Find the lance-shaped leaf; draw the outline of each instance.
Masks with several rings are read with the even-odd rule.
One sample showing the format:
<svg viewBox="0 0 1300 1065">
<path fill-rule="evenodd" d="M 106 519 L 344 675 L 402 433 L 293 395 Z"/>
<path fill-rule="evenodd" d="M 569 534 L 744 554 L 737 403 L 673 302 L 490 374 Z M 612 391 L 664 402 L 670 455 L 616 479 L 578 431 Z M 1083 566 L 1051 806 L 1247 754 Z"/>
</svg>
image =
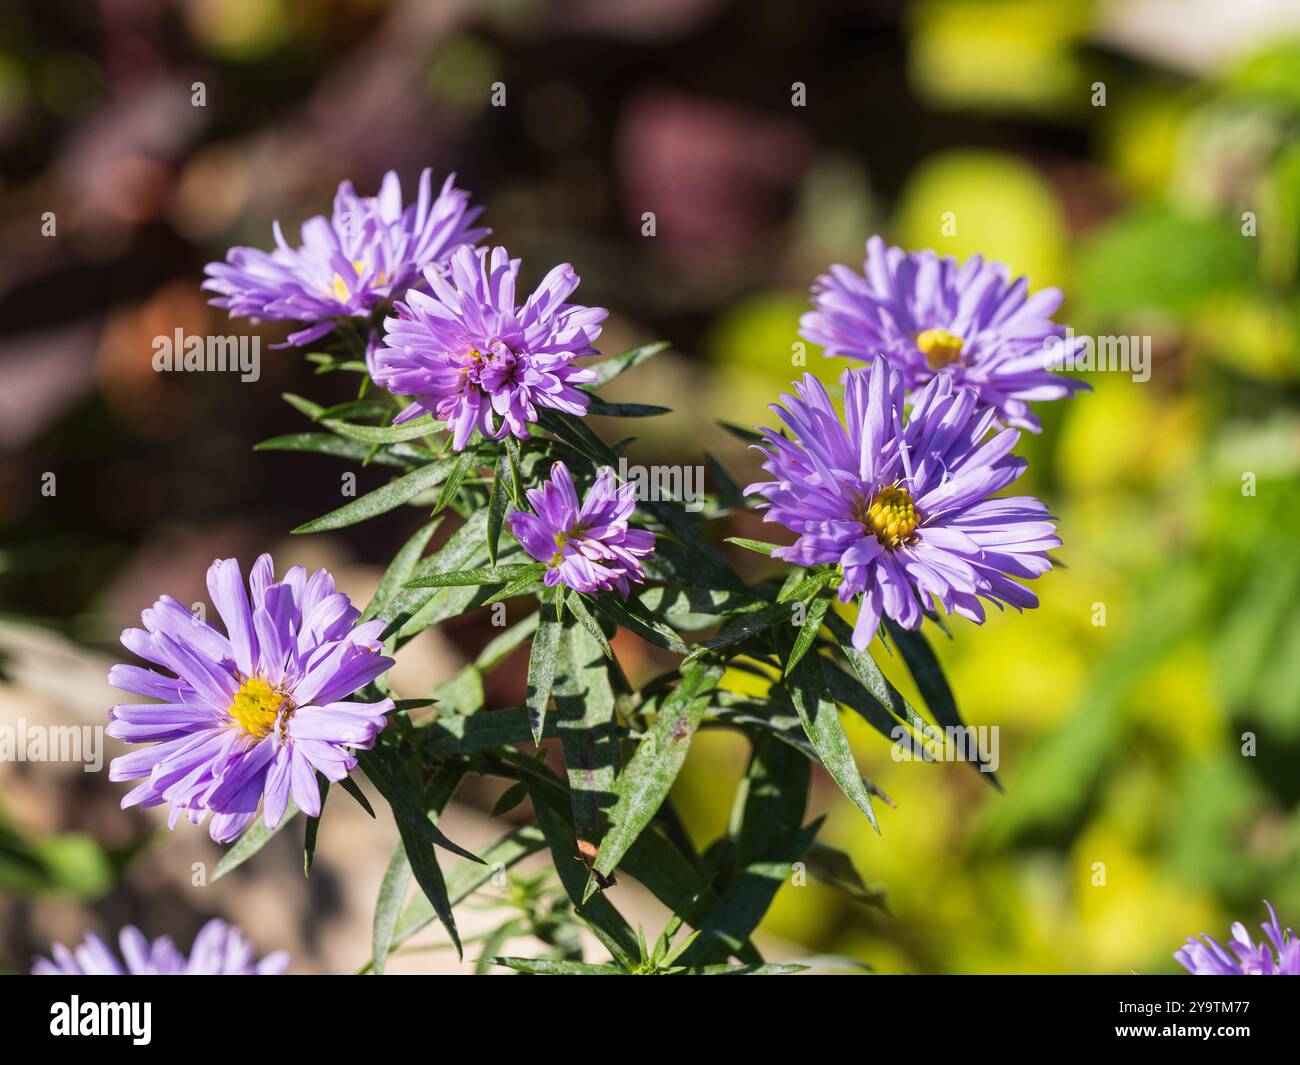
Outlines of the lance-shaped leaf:
<svg viewBox="0 0 1300 1065">
<path fill-rule="evenodd" d="M 803 624 L 795 641 L 784 670 L 784 674 L 787 678 L 812 646 L 821 628 L 822 622 L 832 601 L 828 597 L 818 596 L 808 605 Z"/>
<path fill-rule="evenodd" d="M 608 876 L 614 871 L 628 850 L 652 820 L 670 791 L 685 759 L 691 740 L 724 670 L 721 665 L 693 666 L 684 671 L 682 681 L 660 708 L 654 725 L 639 741 L 636 751 L 614 783 L 615 804 L 609 815 L 610 826 L 600 844 L 595 866 L 596 873 Z"/>
<path fill-rule="evenodd" d="M 511 583 L 525 577 L 536 579 L 546 570 L 543 563 L 528 563 L 491 566 L 467 570 L 425 574 L 411 579 L 403 586 L 411 588 L 494 585 Z"/>
<path fill-rule="evenodd" d="M 968 730 L 958 710 L 953 692 L 931 647 L 922 633 L 905 629 L 887 618 L 886 627 L 908 668 L 937 723 L 945 728 Z M 967 743 L 965 747 L 976 755 L 970 763 L 1000 791 L 1002 787 L 991 767 L 983 758 L 977 743 Z"/>
<path fill-rule="evenodd" d="M 434 420 L 427 415 L 419 419 L 398 425 L 380 426 L 359 425 L 335 419 L 322 419 L 321 423 L 338 435 L 367 444 L 384 444 L 407 441 L 420 438 L 445 428 L 444 423 Z"/>
<path fill-rule="evenodd" d="M 436 462 L 420 467 L 357 499 L 321 517 L 308 522 L 292 530 L 295 534 L 313 533 L 341 528 L 364 521 L 402 505 L 443 482 L 447 478 L 450 462 Z"/>
<path fill-rule="evenodd" d="M 577 914 L 620 965 L 627 969 L 634 967 L 640 956 L 638 937 L 624 917 L 602 893 L 583 903 L 583 896 L 588 876 L 585 863 L 581 859 L 569 812 L 550 790 L 535 780 L 529 779 L 529 790 L 539 826 L 544 834 L 552 855 L 555 869 Z"/>
<path fill-rule="evenodd" d="M 738 866 L 742 868 L 770 856 L 782 854 L 790 839 L 800 831 L 805 813 L 811 775 L 810 764 L 802 753 L 771 735 L 760 735 L 753 738 L 753 748 L 746 774 L 735 796 L 728 833 L 735 846 Z"/>
<path fill-rule="evenodd" d="M 650 643 L 663 647 L 678 654 L 687 654 L 690 649 L 673 630 L 643 607 L 634 595 L 625 603 L 612 594 L 601 594 L 590 600 L 598 612 Z"/>
<path fill-rule="evenodd" d="M 323 454 L 329 456 L 396 467 L 408 467 L 417 463 L 418 459 L 413 455 L 401 455 L 385 449 L 375 451 L 373 447 L 327 433 L 301 432 L 277 436 L 260 442 L 253 447 L 254 451 L 280 451 Z"/>
<path fill-rule="evenodd" d="M 394 754 L 385 747 L 377 747 L 373 750 L 358 752 L 358 761 L 361 767 L 391 808 L 395 819 L 400 827 L 404 824 L 409 826 L 415 837 L 475 861 L 482 861 L 476 855 L 456 844 L 443 834 L 429 814 L 422 795 Z M 414 856 L 408 843 L 408 855 L 415 866 Z"/>
<path fill-rule="evenodd" d="M 441 715 L 426 727 L 431 737 L 431 751 L 439 755 L 468 754 L 536 740 L 533 733 L 529 708 L 513 707 L 499 710 L 490 710 L 466 715 L 450 714 Z M 555 715 L 549 715 L 544 720 L 542 739 L 554 738 L 556 734 Z"/>
<path fill-rule="evenodd" d="M 565 601 L 565 605 L 574 617 L 598 644 L 607 658 L 613 658 L 613 651 L 604 632 L 599 623 L 591 614 L 584 602 L 582 595 L 573 592 Z"/>
<path fill-rule="evenodd" d="M 774 627 L 789 624 L 793 615 L 793 606 L 782 603 L 774 603 L 758 609 L 738 614 L 715 636 L 692 647 L 683 664 L 689 664 L 711 651 L 739 644 L 759 633 Z"/>
<path fill-rule="evenodd" d="M 442 488 L 433 509 L 435 515 L 449 505 L 456 497 L 467 474 L 476 463 L 475 448 L 468 447 L 452 460 Z"/>
<path fill-rule="evenodd" d="M 588 963 L 555 959 L 541 959 L 517 957 L 492 957 L 492 963 L 515 971 L 532 975 L 578 975 L 601 976 L 621 976 L 630 975 L 626 969 L 610 964 Z"/>
<path fill-rule="evenodd" d="M 747 550 L 770 557 L 773 551 L 778 545 L 741 537 L 726 537 L 725 542 L 739 546 Z"/>
<path fill-rule="evenodd" d="M 288 825 L 299 810 L 290 796 L 283 815 L 275 828 L 267 829 L 263 817 L 257 817 L 219 861 L 209 881 L 214 882 L 220 879 L 261 850 L 271 838 Z"/>
<path fill-rule="evenodd" d="M 668 342 L 660 341 L 638 347 L 607 359 L 590 367 L 595 374 L 595 379 L 586 386 L 591 389 L 596 389 L 616 377 L 667 348 Z"/>
<path fill-rule="evenodd" d="M 804 858 L 809 873 L 815 878 L 834 887 L 859 902 L 887 911 L 884 891 L 869 888 L 862 879 L 848 854 L 818 842 L 813 842 L 808 848 Z"/>
<path fill-rule="evenodd" d="M 382 974 L 393 945 L 396 928 L 412 872 L 403 843 L 399 842 L 393 854 L 382 881 L 373 917 L 372 952 L 372 968 L 378 974 Z"/>
<path fill-rule="evenodd" d="M 487 541 L 489 558 L 494 566 L 497 562 L 498 545 L 510 496 L 509 487 L 511 472 L 509 454 L 506 448 L 501 448 L 499 453 L 489 501 L 487 525 Z"/>
<path fill-rule="evenodd" d="M 832 612 L 826 617 L 827 624 L 839 644 L 840 649 L 861 683 L 863 690 L 855 693 L 837 676 L 828 669 L 827 676 L 833 697 L 854 709 L 887 738 L 898 739 L 894 731 L 899 719 L 931 739 L 942 738 L 884 675 L 869 652 L 858 651 L 852 644 L 852 628 L 842 617 Z"/>
<path fill-rule="evenodd" d="M 660 406 L 636 403 L 607 403 L 594 398 L 587 410 L 588 415 L 631 418 L 653 417 L 672 413 L 671 408 Z"/>
<path fill-rule="evenodd" d="M 821 818 L 787 838 L 777 852 L 755 859 L 742 868 L 719 902 L 700 926 L 700 935 L 680 959 L 685 965 L 699 965 L 719 962 L 726 957 L 736 955 L 765 915 L 780 887 L 791 874 L 792 864 L 801 858 L 821 827 Z"/>
<path fill-rule="evenodd" d="M 442 520 L 436 519 L 422 526 L 399 550 L 385 572 L 374 595 L 362 615 L 360 621 L 366 621 L 378 615 L 383 607 L 395 596 L 414 571 L 424 550 Z"/>
<path fill-rule="evenodd" d="M 619 732 L 616 720 L 613 664 L 605 658 L 599 644 L 578 624 L 565 625 L 559 642 L 558 667 L 553 693 L 556 707 L 557 729 L 563 750 L 577 837 L 584 862 L 590 867 L 595 856 L 596 844 L 604 835 L 619 765 Z"/>
<path fill-rule="evenodd" d="M 396 823 L 413 876 L 446 929 L 457 951 L 458 956 L 464 956 L 445 880 L 438 863 L 433 847 L 410 822 L 399 818 Z"/>
<path fill-rule="evenodd" d="M 749 975 L 764 976 L 785 975 L 806 971 L 810 966 L 791 963 L 766 963 L 754 965 L 729 965 L 725 964 L 683 967 L 677 975 L 702 976 L 742 976 Z"/>
<path fill-rule="evenodd" d="M 377 615 L 390 622 L 385 637 L 396 631 L 400 639 L 415 635 L 434 622 L 427 619 L 437 615 L 440 609 L 436 604 L 439 599 L 465 594 L 471 599 L 478 594 L 477 589 L 450 589 L 402 588 Z M 414 577 L 439 572 L 450 572 L 481 566 L 486 560 L 486 512 L 479 511 L 470 517 L 437 552 L 419 564 Z"/>
<path fill-rule="evenodd" d="M 446 882 L 449 901 L 455 907 L 491 880 L 496 870 L 509 868 L 530 855 L 546 848 L 546 840 L 541 830 L 534 825 L 525 825 L 513 830 L 483 850 L 484 863 L 461 861 L 452 866 L 446 876 Z M 403 911 L 393 936 L 390 952 L 432 922 L 436 916 L 428 899 L 423 894 L 413 898 Z"/>
<path fill-rule="evenodd" d="M 328 779 L 320 779 L 320 815 L 308 818 L 304 838 L 304 875 L 309 877 L 314 860 L 319 829 L 321 819 L 330 789 L 330 783 Z"/>
<path fill-rule="evenodd" d="M 790 695 L 807 735 L 827 771 L 840 788 L 867 817 L 873 828 L 879 831 L 867 789 L 859 772 L 834 700 L 830 697 L 824 677 L 821 655 L 813 654 L 799 663 L 786 682 Z M 782 645 L 789 646 L 789 636 L 783 636 Z"/>
<path fill-rule="evenodd" d="M 563 633 L 563 624 L 555 615 L 553 604 L 543 602 L 539 614 L 539 620 L 531 648 L 527 678 L 526 706 L 528 710 L 531 733 L 536 743 L 541 743 L 547 706 L 550 700 L 556 674 L 561 637 Z"/>
</svg>

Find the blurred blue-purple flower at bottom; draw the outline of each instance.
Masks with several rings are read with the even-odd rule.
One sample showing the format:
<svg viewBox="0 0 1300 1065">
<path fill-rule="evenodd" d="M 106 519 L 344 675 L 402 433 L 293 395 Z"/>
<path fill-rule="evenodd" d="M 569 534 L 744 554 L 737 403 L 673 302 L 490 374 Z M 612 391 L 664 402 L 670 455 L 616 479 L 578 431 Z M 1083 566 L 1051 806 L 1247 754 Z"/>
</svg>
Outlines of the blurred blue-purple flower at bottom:
<svg viewBox="0 0 1300 1065">
<path fill-rule="evenodd" d="M 1242 923 L 1236 922 L 1231 926 L 1232 939 L 1226 948 L 1208 935 L 1189 937 L 1184 947 L 1174 954 L 1174 958 L 1194 975 L 1300 975 L 1300 942 L 1291 928 L 1282 929 L 1272 904 L 1265 900 L 1270 919 L 1260 925 L 1268 940 L 1257 944 Z"/>
<path fill-rule="evenodd" d="M 51 944 L 52 960 L 38 956 L 32 968 L 32 975 L 278 975 L 285 972 L 289 960 L 287 952 L 279 951 L 258 960 L 253 946 L 240 930 L 215 917 L 205 924 L 196 937 L 188 957 L 179 950 L 167 935 L 150 942 L 135 926 L 126 926 L 119 934 L 120 955 L 94 933 L 89 933 L 82 944 L 71 950 L 59 943 Z"/>
<path fill-rule="evenodd" d="M 561 584 L 585 594 L 616 590 L 626 599 L 630 583 L 645 581 L 641 559 L 653 553 L 656 537 L 649 531 L 629 528 L 628 521 L 636 505 L 634 484 L 616 485 L 613 469 L 605 468 L 580 503 L 569 469 L 562 461 L 554 463 L 549 480 L 526 494 L 534 513 L 514 509 L 507 517 L 512 533 L 531 557 L 547 565 L 544 581 L 547 586 Z"/>
</svg>

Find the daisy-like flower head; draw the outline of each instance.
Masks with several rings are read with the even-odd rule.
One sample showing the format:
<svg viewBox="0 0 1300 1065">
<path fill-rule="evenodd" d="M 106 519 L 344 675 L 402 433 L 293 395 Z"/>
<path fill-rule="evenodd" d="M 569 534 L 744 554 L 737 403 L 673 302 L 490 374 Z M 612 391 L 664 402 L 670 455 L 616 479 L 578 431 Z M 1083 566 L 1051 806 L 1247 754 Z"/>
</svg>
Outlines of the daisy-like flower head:
<svg viewBox="0 0 1300 1065">
<path fill-rule="evenodd" d="M 471 225 L 483 208 L 469 206 L 469 193 L 453 186 L 454 175 L 448 176 L 436 198 L 432 193 L 431 170 L 422 171 L 416 202 L 403 207 L 399 179 L 392 170 L 385 175 L 377 197 L 357 196 L 349 180 L 338 187 L 331 218 L 316 215 L 302 225 L 300 247 L 289 246 L 278 222 L 274 223 L 275 251 L 244 247 L 230 248 L 226 261 L 207 264 L 204 288 L 219 294 L 210 303 L 227 309 L 232 317 L 306 322 L 308 326 L 288 336 L 289 345 L 304 345 L 331 332 L 340 318 L 357 317 L 368 319 L 376 305 L 404 296 L 410 285 L 421 282 L 423 269 L 445 262 L 456 247 L 477 242 L 490 231 Z"/>
<path fill-rule="evenodd" d="M 507 517 L 512 533 L 530 556 L 548 566 L 543 580 L 549 587 L 561 583 L 579 592 L 588 593 L 616 590 L 626 599 L 630 582 L 643 583 L 644 573 L 640 559 L 654 552 L 655 536 L 649 531 L 629 528 L 628 521 L 636 505 L 634 484 L 616 485 L 613 469 L 606 467 L 580 504 L 568 466 L 558 460 L 552 467 L 549 480 L 526 494 L 534 513 L 514 509 Z"/>
<path fill-rule="evenodd" d="M 324 569 L 309 577 L 303 567 L 293 567 L 277 582 L 271 557 L 263 553 L 251 569 L 248 595 L 237 559 L 216 560 L 207 572 L 208 590 L 228 630 L 226 636 L 167 595 L 141 614 L 145 628 L 124 630 L 121 641 L 132 653 L 168 671 L 171 675 L 129 664 L 114 665 L 107 678 L 112 686 L 160 701 L 113 706 L 107 733 L 130 743 L 153 743 L 113 760 L 110 780 L 145 779 L 122 799 L 122 807 L 170 804 L 172 827 L 183 812 L 196 825 L 211 813 L 210 836 L 219 843 L 233 840 L 253 819 L 262 800 L 265 825 L 275 827 L 284 815 L 289 795 L 308 816 L 320 815 L 318 771 L 330 781 L 340 781 L 357 765 L 353 749 L 371 749 L 394 704 L 388 699 L 366 704 L 346 699 L 394 664 L 381 653 L 382 619 L 356 624 L 360 613 Z"/>
<path fill-rule="evenodd" d="M 53 961 L 39 956 L 32 967 L 32 975 L 281 975 L 288 966 L 288 955 L 281 950 L 257 961 L 254 948 L 241 931 L 219 919 L 212 919 L 199 931 L 188 959 L 166 935 L 151 942 L 135 927 L 129 925 L 119 933 L 120 957 L 96 934 L 90 933 L 81 945 L 72 950 L 58 943 L 52 944 Z"/>
<path fill-rule="evenodd" d="M 861 650 L 871 642 L 883 613 L 906 628 L 917 628 L 927 599 L 980 624 L 986 616 L 980 598 L 1024 608 L 1038 605 L 1035 595 L 1011 578 L 1036 578 L 1051 569 L 1046 551 L 1061 545 L 1045 506 L 1031 496 L 988 498 L 1020 476 L 1027 463 L 1010 455 L 1020 433 L 1007 428 L 985 442 L 997 412 L 980 404 L 973 389 L 955 388 L 949 376 L 937 376 L 918 394 L 905 425 L 902 376 L 878 359 L 871 367 L 846 374 L 845 422 L 840 420 L 823 386 L 810 374 L 773 408 L 793 432 L 793 440 L 765 428 L 764 468 L 777 479 L 750 485 L 746 493 L 763 496 L 764 520 L 778 522 L 799 536 L 794 545 L 774 549 L 774 556 L 799 565 L 841 564 L 844 577 L 839 590 L 840 601 L 862 597 L 852 643 Z"/>
<path fill-rule="evenodd" d="M 905 390 L 914 391 L 938 376 L 951 377 L 954 384 L 975 389 L 981 402 L 996 409 L 1003 422 L 1036 432 L 1042 427 L 1028 406 L 1030 402 L 1063 398 L 1086 386 L 1055 371 L 1073 354 L 1074 344 L 1063 342 L 1067 331 L 1051 317 L 1064 298 L 1058 289 L 1046 288 L 1029 297 L 1026 278 L 1012 280 L 1008 267 L 975 255 L 962 264 L 929 250 L 909 254 L 874 237 L 868 240 L 864 276 L 838 264 L 815 281 L 812 291 L 814 310 L 801 316 L 801 336 L 824 347 L 825 354 L 870 362 L 880 357 L 901 374 Z"/>
<path fill-rule="evenodd" d="M 1265 900 L 1270 919 L 1260 925 L 1269 942 L 1256 944 L 1243 924 L 1233 923 L 1230 951 L 1209 936 L 1189 937 L 1184 947 L 1173 955 L 1176 960 L 1194 975 L 1300 975 L 1300 942 L 1291 928 L 1283 929 L 1271 904 Z"/>
<path fill-rule="evenodd" d="M 579 278 L 569 263 L 554 267 L 522 305 L 516 305 L 516 284 L 521 261 L 510 259 L 505 248 L 459 248 L 452 257 L 449 274 L 431 270 L 426 273 L 432 295 L 413 290 L 385 323 L 385 346 L 375 352 L 371 374 L 380 386 L 415 400 L 395 419 L 396 423 L 431 413 L 452 427 L 454 450 L 462 450 L 476 427 L 486 437 L 500 439 L 508 433 L 528 439 L 527 423 L 536 421 L 539 409 L 548 408 L 583 416 L 591 398 L 575 386 L 596 380 L 593 371 L 573 366 L 574 359 L 598 354 L 593 346 L 608 311 L 564 302 L 578 287 Z"/>
</svg>

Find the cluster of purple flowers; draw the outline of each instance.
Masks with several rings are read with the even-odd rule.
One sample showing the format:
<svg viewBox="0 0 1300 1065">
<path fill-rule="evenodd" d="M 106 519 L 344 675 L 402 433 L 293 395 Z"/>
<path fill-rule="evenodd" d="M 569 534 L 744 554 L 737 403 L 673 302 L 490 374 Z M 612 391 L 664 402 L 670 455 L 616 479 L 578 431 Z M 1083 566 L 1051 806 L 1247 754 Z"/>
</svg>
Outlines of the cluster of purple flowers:
<svg viewBox="0 0 1300 1065">
<path fill-rule="evenodd" d="M 765 520 L 778 522 L 797 535 L 795 544 L 774 550 L 775 556 L 800 565 L 837 564 L 842 567 L 841 601 L 861 597 L 853 644 L 864 650 L 884 616 L 909 629 L 918 627 L 925 611 L 939 607 L 981 624 L 986 616 L 981 600 L 1020 609 L 1037 605 L 1037 598 L 1019 582 L 1050 571 L 1048 551 L 1061 545 L 1045 505 L 1030 496 L 993 497 L 1023 473 L 1027 463 L 1011 454 L 1020 436 L 1014 427 L 1039 428 L 1027 402 L 1067 397 L 1082 385 L 1055 372 L 1065 330 L 1049 317 L 1062 300 L 1057 289 L 1030 296 L 1024 278 L 1010 283 L 1007 267 L 975 257 L 962 266 L 929 251 L 910 254 L 871 238 L 863 277 L 839 265 L 813 285 L 813 310 L 802 318 L 802 335 L 826 347 L 826 353 L 868 362 L 869 368 L 846 370 L 844 418 L 839 417 L 825 389 L 809 374 L 774 408 L 792 435 L 764 429 L 763 466 L 775 479 L 751 485 L 747 492 L 761 497 Z"/>
</svg>

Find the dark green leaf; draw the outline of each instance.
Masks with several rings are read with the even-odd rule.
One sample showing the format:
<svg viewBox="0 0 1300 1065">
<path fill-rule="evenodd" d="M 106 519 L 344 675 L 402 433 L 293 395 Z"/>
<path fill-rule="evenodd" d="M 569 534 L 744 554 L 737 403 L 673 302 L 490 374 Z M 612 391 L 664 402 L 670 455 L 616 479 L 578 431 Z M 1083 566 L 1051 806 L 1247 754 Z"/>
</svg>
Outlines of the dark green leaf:
<svg viewBox="0 0 1300 1065">
<path fill-rule="evenodd" d="M 431 489 L 446 479 L 449 463 L 443 462 L 425 465 L 410 472 L 328 514 L 308 522 L 292 530 L 296 534 L 313 533 L 341 528 L 355 524 L 392 510 Z"/>
</svg>

